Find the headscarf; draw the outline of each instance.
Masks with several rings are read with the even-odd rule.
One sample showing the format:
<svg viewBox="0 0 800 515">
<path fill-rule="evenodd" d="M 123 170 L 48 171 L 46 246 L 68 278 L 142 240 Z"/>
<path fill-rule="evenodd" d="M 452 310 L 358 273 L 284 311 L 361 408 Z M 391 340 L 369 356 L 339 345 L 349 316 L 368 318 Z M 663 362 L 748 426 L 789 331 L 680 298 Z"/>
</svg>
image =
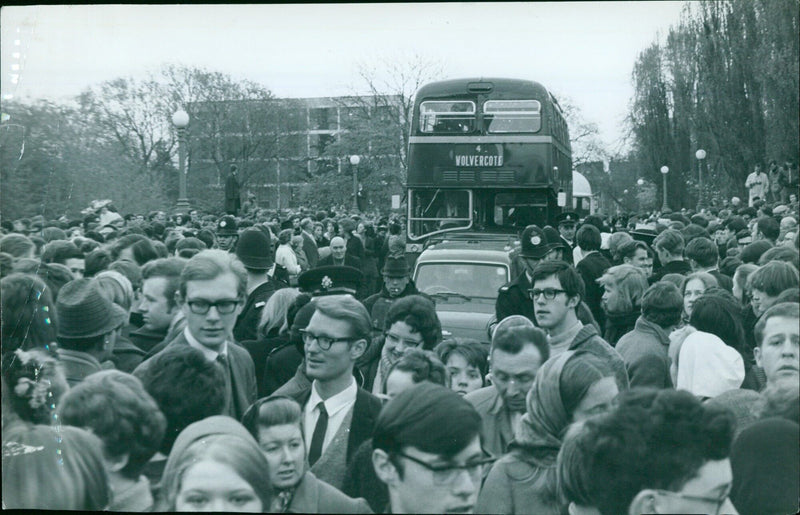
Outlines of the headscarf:
<svg viewBox="0 0 800 515">
<path fill-rule="evenodd" d="M 536 448 L 544 452 L 544 461 L 541 465 L 546 466 L 553 465 L 562 443 L 561 437 L 564 430 L 570 423 L 570 418 L 566 412 L 561 396 L 560 379 L 566 362 L 574 355 L 576 351 L 567 351 L 545 362 L 537 372 L 536 377 L 526 400 L 526 412 L 523 416 L 517 429 L 514 444 L 529 448 Z"/>
<path fill-rule="evenodd" d="M 737 510 L 742 515 L 797 513 L 800 494 L 800 483 L 796 480 L 800 474 L 800 427 L 797 423 L 780 418 L 768 418 L 755 423 L 743 430 L 741 434 L 734 442 L 731 453 L 731 463 L 733 474 L 733 484 L 730 498 Z"/>
<path fill-rule="evenodd" d="M 723 342 L 720 338 L 713 334 L 700 331 L 696 331 L 687 337 L 680 348 L 676 388 L 686 390 L 699 397 L 715 397 L 729 390 L 739 388 L 744 380 L 745 375 L 744 362 L 740 353 Z"/>
</svg>

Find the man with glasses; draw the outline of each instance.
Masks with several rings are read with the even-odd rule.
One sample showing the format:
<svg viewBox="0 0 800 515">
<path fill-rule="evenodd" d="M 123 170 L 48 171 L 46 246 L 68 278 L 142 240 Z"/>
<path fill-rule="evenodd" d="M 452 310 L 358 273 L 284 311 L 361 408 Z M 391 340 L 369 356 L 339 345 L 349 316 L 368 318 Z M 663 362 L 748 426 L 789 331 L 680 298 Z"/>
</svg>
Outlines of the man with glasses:
<svg viewBox="0 0 800 515">
<path fill-rule="evenodd" d="M 492 460 L 481 447 L 479 435 L 480 417 L 473 407 L 457 393 L 444 387 L 427 382 L 421 382 L 404 391 L 386 404 L 377 421 L 373 437 L 373 465 L 378 478 L 387 485 L 390 503 L 386 512 L 393 513 L 473 513 L 485 467 Z"/>
<path fill-rule="evenodd" d="M 160 352 L 156 356 L 176 346 L 187 345 L 201 351 L 208 361 L 217 361 L 224 371 L 226 378 L 226 408 L 224 413 L 239 420 L 249 405 L 256 400 L 257 390 L 254 364 L 248 352 L 233 341 L 232 332 L 237 317 L 241 311 L 246 297 L 247 275 L 244 266 L 235 255 L 221 250 L 204 250 L 192 257 L 181 272 L 176 299 L 186 319 L 186 328 Z M 134 373 L 141 375 L 150 365 L 155 356 L 138 365 Z"/>
<path fill-rule="evenodd" d="M 526 409 L 526 396 L 531 387 L 538 369 L 549 357 L 549 351 L 544 333 L 525 317 L 518 315 L 506 318 L 497 325 L 492 340 L 490 354 L 490 375 L 493 384 L 465 395 L 465 399 L 473 405 L 481 417 L 481 434 L 484 448 L 496 458 L 503 455 L 512 439 L 520 420 Z"/>
<path fill-rule="evenodd" d="M 315 311 L 305 329 L 301 331 L 305 354 L 305 374 L 311 381 L 310 387 L 294 388 L 290 391 L 281 388 L 276 391 L 276 395 L 286 394 L 295 399 L 303 408 L 305 439 L 307 443 L 309 464 L 315 476 L 341 490 L 347 467 L 360 444 L 372 436 L 372 428 L 382 405 L 379 399 L 357 385 L 353 373 L 355 362 L 366 350 L 371 332 L 371 323 L 369 315 L 363 305 L 351 295 L 331 295 L 314 299 Z"/>
<path fill-rule="evenodd" d="M 540 263 L 533 271 L 533 287 L 530 292 L 538 325 L 546 331 L 550 357 L 558 356 L 565 351 L 584 349 L 607 361 L 614 371 L 620 388 L 627 388 L 629 383 L 624 361 L 617 351 L 600 336 L 595 326 L 591 324 L 584 325 L 578 318 L 576 309 L 584 295 L 584 284 L 578 272 L 571 266 L 564 262 L 553 261 Z"/>
</svg>

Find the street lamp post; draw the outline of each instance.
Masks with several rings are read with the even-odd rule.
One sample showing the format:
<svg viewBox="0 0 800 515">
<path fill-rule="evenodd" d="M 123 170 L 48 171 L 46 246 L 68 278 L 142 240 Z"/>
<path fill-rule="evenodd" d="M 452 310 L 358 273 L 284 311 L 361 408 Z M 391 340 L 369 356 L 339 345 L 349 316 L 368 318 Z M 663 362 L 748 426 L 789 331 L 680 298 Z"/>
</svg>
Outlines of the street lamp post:
<svg viewBox="0 0 800 515">
<path fill-rule="evenodd" d="M 660 172 L 662 173 L 663 181 L 663 198 L 662 213 L 668 209 L 667 196 L 667 175 L 669 171 L 669 167 L 665 165 L 660 168 Z"/>
<path fill-rule="evenodd" d="M 703 149 L 698 149 L 695 154 L 696 158 L 698 161 L 698 181 L 699 189 L 698 206 L 698 210 L 705 207 L 704 197 L 703 174 L 703 164 L 706 157 L 706 151 Z"/>
<path fill-rule="evenodd" d="M 351 155 L 349 159 L 350 163 L 353 168 L 353 211 L 358 213 L 358 204 L 357 200 L 358 190 L 358 166 L 360 162 L 360 157 L 357 155 Z"/>
<path fill-rule="evenodd" d="M 182 212 L 188 212 L 189 207 L 189 203 L 187 195 L 187 181 L 185 132 L 190 120 L 188 113 L 181 108 L 172 115 L 172 124 L 176 127 L 178 138 L 179 162 L 179 196 L 176 206 L 177 211 Z"/>
</svg>

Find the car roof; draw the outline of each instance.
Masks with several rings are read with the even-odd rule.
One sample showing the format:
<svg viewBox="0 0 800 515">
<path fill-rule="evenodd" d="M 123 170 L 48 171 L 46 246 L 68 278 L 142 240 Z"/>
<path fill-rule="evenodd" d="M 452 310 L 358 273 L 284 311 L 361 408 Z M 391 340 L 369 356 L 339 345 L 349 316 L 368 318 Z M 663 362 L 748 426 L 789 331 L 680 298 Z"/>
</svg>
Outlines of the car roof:
<svg viewBox="0 0 800 515">
<path fill-rule="evenodd" d="M 418 258 L 417 263 L 422 264 L 427 262 L 440 261 L 467 262 L 484 262 L 511 265 L 512 255 L 518 247 L 507 242 L 497 241 L 443 241 L 428 246 Z"/>
</svg>

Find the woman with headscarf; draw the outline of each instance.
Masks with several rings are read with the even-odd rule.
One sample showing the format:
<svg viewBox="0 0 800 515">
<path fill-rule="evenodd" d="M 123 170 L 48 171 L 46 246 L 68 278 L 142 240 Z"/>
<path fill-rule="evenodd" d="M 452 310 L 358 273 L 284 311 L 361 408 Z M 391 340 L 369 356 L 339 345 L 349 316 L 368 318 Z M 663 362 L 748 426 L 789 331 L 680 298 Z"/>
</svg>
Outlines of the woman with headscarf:
<svg viewBox="0 0 800 515">
<path fill-rule="evenodd" d="M 700 331 L 695 331 L 686 338 L 680 348 L 677 363 L 677 375 L 676 388 L 686 390 L 703 400 L 715 397 L 727 391 L 739 388 L 744 380 L 745 374 L 744 360 L 739 352 L 727 345 L 716 335 Z"/>
<path fill-rule="evenodd" d="M 487 477 L 479 496 L 475 512 L 480 513 L 515 513 L 558 514 L 566 512 L 567 507 L 558 495 L 556 485 L 556 459 L 564 436 L 570 424 L 606 410 L 619 391 L 613 369 L 594 355 L 579 351 L 567 351 L 546 362 L 539 370 L 527 398 L 527 410 L 517 430 L 509 452 L 495 463 Z"/>
<path fill-rule="evenodd" d="M 269 479 L 269 465 L 252 435 L 235 419 L 225 416 L 212 416 L 189 425 L 181 432 L 171 450 L 163 473 L 160 491 L 161 495 L 156 505 L 156 511 L 214 511 L 237 512 L 267 512 L 272 502 L 272 489 Z"/>
</svg>

